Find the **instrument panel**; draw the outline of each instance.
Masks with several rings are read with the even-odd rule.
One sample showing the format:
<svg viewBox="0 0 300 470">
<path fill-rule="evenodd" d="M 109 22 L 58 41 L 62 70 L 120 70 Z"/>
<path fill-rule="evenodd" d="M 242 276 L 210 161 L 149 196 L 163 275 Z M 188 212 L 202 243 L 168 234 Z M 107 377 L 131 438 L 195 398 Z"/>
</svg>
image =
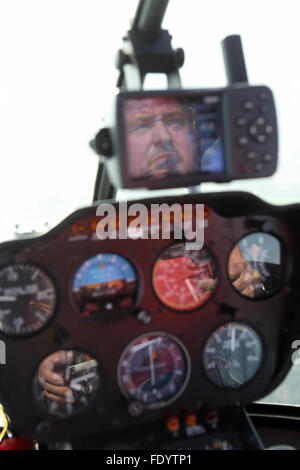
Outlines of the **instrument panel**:
<svg viewBox="0 0 300 470">
<path fill-rule="evenodd" d="M 204 204 L 204 246 L 200 249 L 188 249 L 187 239 L 176 240 L 172 231 L 169 239 L 138 237 L 119 239 L 117 226 L 115 238 L 99 239 L 97 231 L 96 205 L 77 211 L 46 235 L 30 239 L 8 242 L 0 245 L 0 337 L 6 347 L 6 365 L 1 365 L 0 396 L 18 432 L 39 440 L 59 439 L 94 432 L 106 433 L 158 420 L 165 416 L 197 410 L 203 406 L 214 407 L 249 403 L 269 393 L 286 374 L 292 364 L 288 352 L 291 339 L 297 332 L 296 310 L 298 294 L 296 285 L 298 249 L 296 224 L 288 208 L 272 208 L 256 198 L 243 193 L 218 195 L 188 196 L 180 197 L 180 203 Z"/>
</svg>

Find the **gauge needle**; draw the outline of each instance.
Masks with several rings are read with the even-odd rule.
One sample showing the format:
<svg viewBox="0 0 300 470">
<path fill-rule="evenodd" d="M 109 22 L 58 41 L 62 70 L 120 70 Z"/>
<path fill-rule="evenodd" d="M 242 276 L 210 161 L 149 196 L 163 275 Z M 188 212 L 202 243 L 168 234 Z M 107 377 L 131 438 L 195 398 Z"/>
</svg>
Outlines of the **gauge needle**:
<svg viewBox="0 0 300 470">
<path fill-rule="evenodd" d="M 150 365 L 151 379 L 151 385 L 154 386 L 155 386 L 155 375 L 154 364 L 153 349 L 151 344 L 150 347 L 148 349 Z"/>
<path fill-rule="evenodd" d="M 244 384 L 242 383 L 244 382 L 240 380 L 234 376 L 230 373 L 228 374 L 231 379 L 236 382 L 240 385 Z"/>
<path fill-rule="evenodd" d="M 231 348 L 232 353 L 235 349 L 236 332 L 236 331 L 235 327 L 234 329 L 233 327 L 231 330 L 231 344 L 230 342 Z"/>
<path fill-rule="evenodd" d="M 225 386 L 223 385 L 225 385 L 222 375 L 220 371 L 221 370 L 220 366 L 217 362 L 216 360 L 215 365 L 215 367 L 217 371 L 218 376 L 221 383 L 221 385 Z"/>
<path fill-rule="evenodd" d="M 4 302 L 14 302 L 18 299 L 17 298 L 16 296 L 0 296 L 0 303 L 1 301 Z"/>
<path fill-rule="evenodd" d="M 187 286 L 195 301 L 198 301 L 198 299 L 195 292 L 193 287 L 189 279 L 185 279 L 185 282 Z"/>
</svg>

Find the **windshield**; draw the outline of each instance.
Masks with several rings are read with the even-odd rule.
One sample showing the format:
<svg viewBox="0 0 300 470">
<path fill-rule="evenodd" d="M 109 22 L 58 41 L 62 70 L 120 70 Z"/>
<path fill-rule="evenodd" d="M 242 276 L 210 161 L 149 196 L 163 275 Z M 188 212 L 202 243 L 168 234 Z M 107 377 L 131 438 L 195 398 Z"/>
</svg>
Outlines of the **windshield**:
<svg viewBox="0 0 300 470">
<path fill-rule="evenodd" d="M 86 2 L 75 0 L 43 0 L 5 0 L 0 4 L 1 72 L 0 84 L 1 124 L 0 154 L 2 163 L 0 192 L 2 201 L 0 217 L 1 241 L 10 238 L 14 232 L 42 231 L 55 225 L 76 209 L 91 204 L 98 163 L 98 158 L 88 145 L 103 123 L 102 119 L 110 109 L 113 101 L 117 76 L 114 59 L 124 33 L 128 30 L 138 2 L 134 0 L 118 1 L 90 0 Z M 273 204 L 286 204 L 300 201 L 300 187 L 298 180 L 300 146 L 297 129 L 297 105 L 300 99 L 298 87 L 299 63 L 296 59 L 296 46 L 299 42 L 299 35 L 297 2 L 293 0 L 272 3 L 253 0 L 250 9 L 237 0 L 212 0 L 208 2 L 189 0 L 188 5 L 180 0 L 171 0 L 162 26 L 173 35 L 173 48 L 182 47 L 185 52 L 185 64 L 181 71 L 182 86 L 186 88 L 217 87 L 227 86 L 220 43 L 228 35 L 239 34 L 242 38 L 250 84 L 265 84 L 273 90 L 277 107 L 279 130 L 279 165 L 277 173 L 272 178 L 221 184 L 203 184 L 200 191 L 228 191 L 234 189 L 249 191 Z M 295 365 L 291 375 L 268 400 L 300 405 L 300 393 L 295 385 L 297 370 Z M 160 76 L 151 77 L 147 82 L 147 88 L 165 87 L 165 83 Z M 143 191 L 120 191 L 118 198 L 139 197 Z M 185 191 L 176 189 L 170 193 Z"/>
</svg>

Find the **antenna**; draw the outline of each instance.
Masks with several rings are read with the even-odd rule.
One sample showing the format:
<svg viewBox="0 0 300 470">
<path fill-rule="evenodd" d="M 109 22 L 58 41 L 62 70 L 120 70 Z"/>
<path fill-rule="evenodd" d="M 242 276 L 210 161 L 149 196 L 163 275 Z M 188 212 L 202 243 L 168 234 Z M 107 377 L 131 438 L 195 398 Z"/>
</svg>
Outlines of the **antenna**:
<svg viewBox="0 0 300 470">
<path fill-rule="evenodd" d="M 247 73 L 243 51 L 241 37 L 238 35 L 232 35 L 225 38 L 221 43 L 222 47 L 223 55 L 228 83 L 230 85 L 244 84 L 248 84 L 248 80 Z"/>
</svg>

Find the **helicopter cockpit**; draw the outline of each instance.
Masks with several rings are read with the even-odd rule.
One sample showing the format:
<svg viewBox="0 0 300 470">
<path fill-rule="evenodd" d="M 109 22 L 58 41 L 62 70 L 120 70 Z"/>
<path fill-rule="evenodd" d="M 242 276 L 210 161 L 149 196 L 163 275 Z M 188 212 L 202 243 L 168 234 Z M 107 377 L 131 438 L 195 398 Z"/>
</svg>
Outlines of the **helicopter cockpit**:
<svg viewBox="0 0 300 470">
<path fill-rule="evenodd" d="M 249 85 L 241 37 L 235 34 L 221 41 L 228 85 L 223 87 L 185 89 L 181 84 L 180 69 L 184 63 L 184 49 L 173 49 L 169 32 L 161 27 L 169 0 L 140 0 L 131 26 L 117 55 L 118 89 L 108 118 L 89 144 L 99 159 L 92 205 L 77 210 L 44 234 L 28 234 L 0 243 L 0 400 L 8 420 L 9 433 L 0 444 L 4 447 L 14 436 L 24 436 L 43 448 L 54 449 L 67 444 L 73 449 L 101 449 L 107 452 L 118 451 L 161 450 L 166 456 L 178 451 L 184 456 L 195 450 L 262 450 L 276 444 L 296 445 L 300 430 L 296 428 L 299 411 L 289 409 L 283 421 L 283 412 L 260 401 L 281 384 L 292 368 L 299 343 L 299 204 L 273 205 L 246 191 L 201 192 L 201 184 L 250 180 L 267 178 L 275 174 L 278 164 L 278 119 L 273 92 L 268 85 Z M 144 85 L 147 74 L 166 75 L 167 89 L 145 90 Z M 118 198 L 123 189 L 132 191 L 146 189 L 142 197 Z M 283 430 L 278 433 L 279 442 L 270 437 L 278 427 L 294 433 L 286 442 Z M 167 193 L 173 188 L 185 188 L 185 192 Z"/>
</svg>

